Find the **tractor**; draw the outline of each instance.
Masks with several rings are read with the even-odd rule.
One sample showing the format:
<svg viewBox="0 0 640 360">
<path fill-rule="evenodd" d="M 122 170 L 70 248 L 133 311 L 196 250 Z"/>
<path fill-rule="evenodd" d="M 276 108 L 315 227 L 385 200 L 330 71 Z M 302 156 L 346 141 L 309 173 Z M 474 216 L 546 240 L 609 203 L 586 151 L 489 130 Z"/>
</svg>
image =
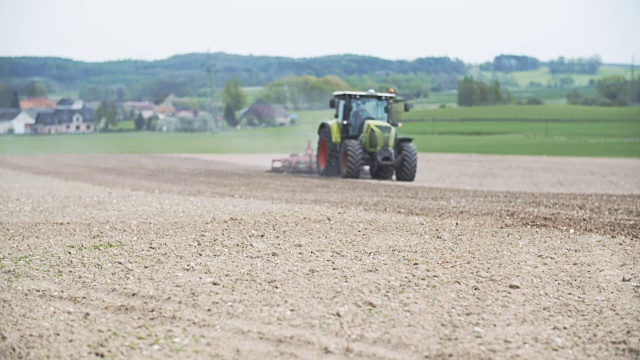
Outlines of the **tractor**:
<svg viewBox="0 0 640 360">
<path fill-rule="evenodd" d="M 414 181 L 417 168 L 417 151 L 412 138 L 398 137 L 397 128 L 401 124 L 394 122 L 393 115 L 401 104 L 400 111 L 409 111 L 409 105 L 395 95 L 392 89 L 387 93 L 381 93 L 370 90 L 366 92 L 344 91 L 335 91 L 329 105 L 335 112 L 334 119 L 322 122 L 318 129 L 318 141 L 316 157 L 317 163 L 317 170 L 320 176 L 340 176 L 344 178 L 359 178 L 364 168 L 368 166 L 371 178 L 383 180 L 391 180 L 395 172 L 396 181 Z"/>
</svg>

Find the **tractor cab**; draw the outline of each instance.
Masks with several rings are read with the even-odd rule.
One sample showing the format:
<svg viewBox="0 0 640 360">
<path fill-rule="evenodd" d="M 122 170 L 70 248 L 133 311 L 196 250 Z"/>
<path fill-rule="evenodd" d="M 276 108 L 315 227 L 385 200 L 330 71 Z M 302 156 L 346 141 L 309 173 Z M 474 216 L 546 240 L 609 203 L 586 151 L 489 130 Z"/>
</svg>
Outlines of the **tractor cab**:
<svg viewBox="0 0 640 360">
<path fill-rule="evenodd" d="M 411 138 L 397 137 L 398 114 L 409 109 L 408 105 L 391 90 L 387 93 L 380 93 L 370 90 L 366 92 L 344 91 L 334 92 L 329 106 L 335 110 L 334 119 L 322 122 L 318 129 L 317 169 L 321 176 L 339 176 L 349 178 L 358 178 L 364 168 L 368 168 L 372 178 L 388 180 L 395 174 L 398 181 L 414 181 L 417 163 L 417 152 Z M 404 105 L 400 110 L 397 105 Z"/>
<path fill-rule="evenodd" d="M 330 107 L 335 110 L 334 118 L 338 120 L 342 127 L 342 134 L 351 137 L 357 137 L 362 134 L 365 121 L 370 120 L 380 121 L 394 125 L 398 125 L 392 120 L 393 108 L 399 104 L 407 105 L 392 92 L 386 93 L 376 93 L 373 89 L 366 92 L 344 91 L 333 93 L 334 97 L 330 101 Z M 409 106 L 406 106 L 407 111 Z"/>
</svg>

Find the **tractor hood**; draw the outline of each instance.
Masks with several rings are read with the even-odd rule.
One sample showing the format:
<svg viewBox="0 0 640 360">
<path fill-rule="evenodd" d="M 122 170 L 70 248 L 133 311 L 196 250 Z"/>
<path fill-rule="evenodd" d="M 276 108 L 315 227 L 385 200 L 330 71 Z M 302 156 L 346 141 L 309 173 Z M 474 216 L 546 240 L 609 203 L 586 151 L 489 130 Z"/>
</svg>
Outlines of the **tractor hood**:
<svg viewBox="0 0 640 360">
<path fill-rule="evenodd" d="M 381 149 L 393 149 L 395 145 L 396 133 L 396 128 L 384 121 L 372 120 L 368 120 L 364 122 L 363 137 L 362 139 L 363 143 L 363 147 L 366 152 L 375 152 Z"/>
</svg>

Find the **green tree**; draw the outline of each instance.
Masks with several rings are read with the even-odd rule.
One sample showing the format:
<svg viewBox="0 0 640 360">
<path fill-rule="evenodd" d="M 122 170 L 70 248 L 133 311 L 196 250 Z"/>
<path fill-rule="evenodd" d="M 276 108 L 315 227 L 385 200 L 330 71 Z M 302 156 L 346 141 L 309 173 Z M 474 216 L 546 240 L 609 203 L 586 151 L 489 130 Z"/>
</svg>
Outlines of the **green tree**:
<svg viewBox="0 0 640 360">
<path fill-rule="evenodd" d="M 157 115 L 151 115 L 146 121 L 146 129 L 149 130 L 153 131 L 156 130 L 156 127 L 159 119 Z"/>
<path fill-rule="evenodd" d="M 575 105 L 580 104 L 581 100 L 582 102 L 582 97 L 579 91 L 577 90 L 573 90 L 573 91 L 567 94 L 567 102 L 570 104 Z"/>
<path fill-rule="evenodd" d="M 248 101 L 246 93 L 241 89 L 241 82 L 239 78 L 235 78 L 227 81 L 222 91 L 222 100 L 224 108 L 224 118 L 230 126 L 237 126 L 237 121 L 235 112 L 247 106 Z"/>
<path fill-rule="evenodd" d="M 46 85 L 44 83 L 35 81 L 32 81 L 27 84 L 25 91 L 26 91 L 26 96 L 31 97 L 37 97 L 46 96 L 48 92 Z"/>
<path fill-rule="evenodd" d="M 489 86 L 485 83 L 480 81 L 481 82 L 477 82 L 477 84 L 479 91 L 479 101 L 481 105 L 488 105 L 492 104 L 492 99 L 491 95 L 492 93 L 490 90 Z"/>
<path fill-rule="evenodd" d="M 474 81 L 472 77 L 466 76 L 461 80 L 459 81 L 458 88 L 457 101 L 459 106 L 476 106 L 480 104 L 480 90 L 476 81 Z"/>
<path fill-rule="evenodd" d="M 228 125 L 234 127 L 238 125 L 238 122 L 236 117 L 235 112 L 231 106 L 232 105 L 226 105 L 224 108 L 224 118 Z"/>
<path fill-rule="evenodd" d="M 17 92 L 15 90 L 13 93 L 11 102 L 10 107 L 12 108 L 19 109 L 21 108 L 20 103 L 19 97 Z"/>
<path fill-rule="evenodd" d="M 496 80 L 491 88 L 492 98 L 493 98 L 493 102 L 497 104 L 503 103 L 503 94 L 502 94 L 500 82 Z"/>
<path fill-rule="evenodd" d="M 135 129 L 138 131 L 142 130 L 145 128 L 146 122 L 143 116 L 142 117 L 142 113 L 139 113 L 135 120 Z"/>
<path fill-rule="evenodd" d="M 599 94 L 605 98 L 611 101 L 613 104 L 622 105 L 626 104 L 628 100 L 628 94 L 629 88 L 627 80 L 624 76 L 608 76 L 610 77 L 605 77 L 597 81 L 597 89 Z"/>
<path fill-rule="evenodd" d="M 471 77 L 467 76 L 458 82 L 458 106 L 465 106 L 493 105 L 513 102 L 513 96 L 510 91 L 501 88 L 500 82 L 496 80 L 490 85 L 482 81 L 476 81 Z"/>
<path fill-rule="evenodd" d="M 240 78 L 235 78 L 230 80 L 226 81 L 225 85 L 222 91 L 222 100 L 225 107 L 229 106 L 235 111 L 241 110 L 243 108 L 247 106 L 248 101 L 246 93 L 242 90 L 241 86 L 241 82 Z"/>
<path fill-rule="evenodd" d="M 96 116 L 101 125 L 102 129 L 108 130 L 110 126 L 114 125 L 118 114 L 117 104 L 113 101 L 107 100 L 102 100 L 100 104 L 96 110 Z"/>
<path fill-rule="evenodd" d="M 11 106 L 12 98 L 12 94 L 13 92 L 9 85 L 6 84 L 2 82 L 0 82 L 0 108 L 6 108 Z"/>
</svg>

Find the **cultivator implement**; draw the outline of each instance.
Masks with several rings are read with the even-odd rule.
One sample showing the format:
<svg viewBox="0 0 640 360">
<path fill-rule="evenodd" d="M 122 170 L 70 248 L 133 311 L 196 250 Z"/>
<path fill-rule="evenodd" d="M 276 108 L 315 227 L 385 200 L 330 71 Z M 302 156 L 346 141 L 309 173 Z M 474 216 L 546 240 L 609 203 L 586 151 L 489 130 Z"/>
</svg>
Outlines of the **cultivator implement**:
<svg viewBox="0 0 640 360">
<path fill-rule="evenodd" d="M 304 154 L 292 154 L 288 157 L 273 159 L 271 169 L 272 172 L 287 173 L 302 173 L 313 174 L 317 172 L 316 161 L 316 156 L 309 140 Z"/>
</svg>

